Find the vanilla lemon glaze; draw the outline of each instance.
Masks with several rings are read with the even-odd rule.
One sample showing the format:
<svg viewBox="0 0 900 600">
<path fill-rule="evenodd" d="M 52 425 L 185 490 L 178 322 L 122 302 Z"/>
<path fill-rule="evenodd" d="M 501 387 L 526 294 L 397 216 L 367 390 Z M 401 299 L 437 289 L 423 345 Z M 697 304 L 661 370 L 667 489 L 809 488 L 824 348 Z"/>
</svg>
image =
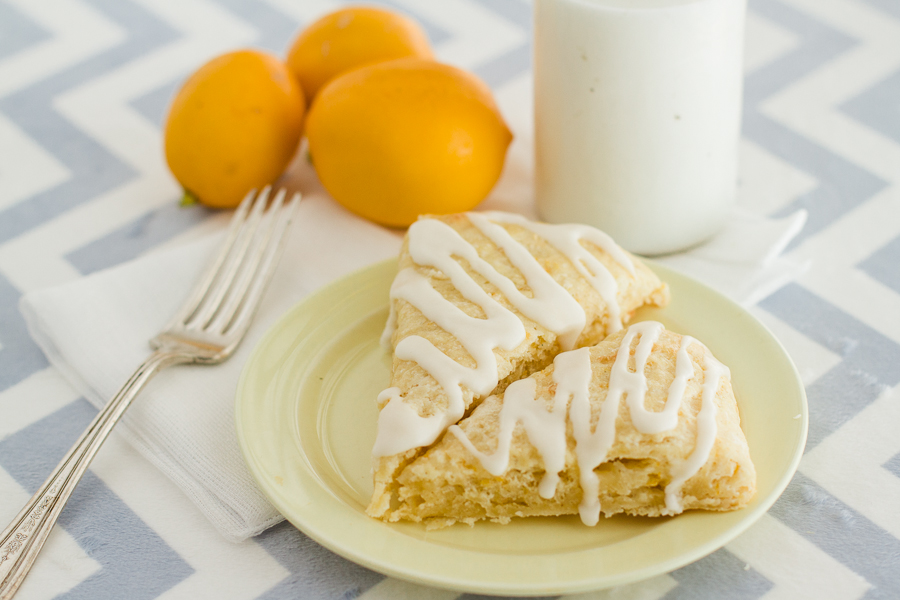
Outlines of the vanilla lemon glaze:
<svg viewBox="0 0 900 600">
<path fill-rule="evenodd" d="M 594 469 L 605 461 L 616 436 L 615 425 L 621 399 L 625 395 L 633 426 L 643 434 L 652 434 L 674 429 L 678 423 L 678 413 L 688 381 L 694 376 L 694 365 L 687 349 L 698 340 L 684 335 L 676 359 L 676 376 L 669 388 L 665 406 L 661 412 L 648 411 L 644 404 L 648 384 L 644 370 L 653 347 L 664 328 L 660 323 L 650 321 L 631 325 L 623 339 L 610 374 L 608 392 L 600 407 L 599 419 L 592 434 L 589 389 L 591 378 L 590 350 L 585 348 L 559 354 L 554 361 L 553 381 L 558 385 L 551 410 L 535 400 L 536 384 L 532 377 L 512 383 L 506 390 L 500 419 L 497 449 L 490 455 L 477 450 L 459 426 L 451 426 L 450 430 L 492 475 L 500 476 L 507 470 L 510 458 L 510 447 L 516 422 L 521 422 L 530 442 L 543 457 L 545 474 L 539 486 L 540 496 L 548 499 L 554 496 L 560 472 L 565 467 L 567 403 L 572 398 L 568 413 L 576 443 L 575 451 L 583 494 L 579 510 L 582 522 L 594 526 L 600 518 L 599 481 Z M 665 489 L 665 515 L 683 512 L 681 486 L 708 461 L 717 431 L 715 398 L 721 376 L 728 376 L 728 370 L 705 349 L 704 356 L 701 409 L 697 417 L 697 439 L 694 450 L 684 462 L 674 468 L 672 479 Z M 635 336 L 640 336 L 634 354 L 634 372 L 628 368 L 631 345 Z"/>
<path fill-rule="evenodd" d="M 445 274 L 463 297 L 481 307 L 486 318 L 471 317 L 433 288 L 428 278 L 410 267 L 399 272 L 390 288 L 391 312 L 381 341 L 388 348 L 396 326 L 396 312 L 393 300 L 401 298 L 419 310 L 426 317 L 455 337 L 476 362 L 475 368 L 465 367 L 449 357 L 422 336 L 408 336 L 395 345 L 394 354 L 400 359 L 414 361 L 434 378 L 449 396 L 447 411 L 427 417 L 420 416 L 415 408 L 404 402 L 399 388 L 387 388 L 376 399 L 381 406 L 373 457 L 389 456 L 433 443 L 444 430 L 462 417 L 465 410 L 462 385 L 481 397 L 489 393 L 500 383 L 495 348 L 513 350 L 526 339 L 525 327 L 518 316 L 490 296 L 469 274 L 457 260 L 464 259 L 471 269 L 493 284 L 520 313 L 556 334 L 562 350 L 571 350 L 587 324 L 583 308 L 500 223 L 515 224 L 540 236 L 569 259 L 578 271 L 602 297 L 608 308 L 608 333 L 622 329 L 620 310 L 617 299 L 618 285 L 612 274 L 581 242 L 588 241 L 600 247 L 634 277 L 634 266 L 628 255 L 603 232 L 585 225 L 553 225 L 533 222 L 512 213 L 466 213 L 472 225 L 501 249 L 511 264 L 520 271 L 533 297 L 525 296 L 512 281 L 479 256 L 475 248 L 450 226 L 436 219 L 422 219 L 413 224 L 408 230 L 408 253 L 417 265 L 436 268 Z"/>
</svg>

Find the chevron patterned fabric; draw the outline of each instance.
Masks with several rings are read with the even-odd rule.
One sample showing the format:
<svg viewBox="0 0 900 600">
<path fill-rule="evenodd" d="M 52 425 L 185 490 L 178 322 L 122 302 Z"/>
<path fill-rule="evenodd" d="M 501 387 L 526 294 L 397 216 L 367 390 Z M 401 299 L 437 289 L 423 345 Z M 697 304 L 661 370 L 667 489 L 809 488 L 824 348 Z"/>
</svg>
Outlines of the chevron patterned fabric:
<svg viewBox="0 0 900 600">
<path fill-rule="evenodd" d="M 788 348 L 807 387 L 810 407 L 809 441 L 797 475 L 769 513 L 727 546 L 684 568 L 634 585 L 577 596 L 583 599 L 794 598 L 887 600 L 900 598 L 900 277 L 900 2 L 896 0 L 749 0 L 739 204 L 752 213 L 779 217 L 806 208 L 809 223 L 788 249 L 788 258 L 813 261 L 810 271 L 751 309 Z M 298 27 L 344 4 L 329 0 L 0 0 L 0 522 L 9 522 L 96 412 L 53 369 L 29 336 L 17 306 L 23 293 L 80 277 L 220 227 L 226 218 L 199 207 L 177 207 L 179 192 L 162 159 L 160 129 L 168 101 L 183 78 L 205 60 L 228 49 L 251 45 L 282 53 Z M 478 598 L 392 580 L 340 558 L 285 523 L 239 545 L 224 541 L 178 488 L 114 433 L 76 491 L 19 597 L 23 599 L 206 598 L 236 599 Z M 527 0 L 389 0 L 388 7 L 409 13 L 425 26 L 440 59 L 474 71 L 490 85 L 517 134 L 506 171 L 528 172 L 531 162 L 531 7 Z M 532 193 L 505 176 L 491 198 L 496 208 Z"/>
</svg>

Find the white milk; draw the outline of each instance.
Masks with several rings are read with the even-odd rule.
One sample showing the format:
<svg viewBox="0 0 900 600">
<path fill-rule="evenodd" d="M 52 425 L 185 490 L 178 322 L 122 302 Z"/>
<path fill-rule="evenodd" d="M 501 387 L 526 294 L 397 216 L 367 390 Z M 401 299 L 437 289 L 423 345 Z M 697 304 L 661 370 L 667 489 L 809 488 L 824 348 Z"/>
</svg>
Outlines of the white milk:
<svg viewBox="0 0 900 600">
<path fill-rule="evenodd" d="M 582 222 L 604 230 L 626 249 L 640 254 L 659 254 L 681 250 L 709 238 L 722 227 L 735 198 L 742 87 L 742 58 L 745 0 L 535 0 L 535 179 L 537 207 L 542 218 L 550 222 Z"/>
</svg>

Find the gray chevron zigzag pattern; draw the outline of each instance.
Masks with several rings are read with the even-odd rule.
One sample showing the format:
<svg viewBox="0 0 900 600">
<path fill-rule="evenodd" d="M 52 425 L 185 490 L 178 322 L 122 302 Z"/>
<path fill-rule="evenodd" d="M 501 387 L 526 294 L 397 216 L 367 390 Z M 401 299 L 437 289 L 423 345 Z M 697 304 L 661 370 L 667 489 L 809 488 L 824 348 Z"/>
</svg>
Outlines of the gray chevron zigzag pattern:
<svg viewBox="0 0 900 600">
<path fill-rule="evenodd" d="M 789 250 L 793 257 L 815 259 L 810 273 L 764 300 L 754 311 L 788 347 L 807 385 L 811 411 L 809 444 L 798 474 L 769 514 L 728 546 L 687 567 L 627 588 L 585 595 L 581 598 L 859 598 L 884 600 L 900 598 L 900 383 L 900 4 L 895 0 L 749 0 L 740 203 L 751 211 L 775 216 L 806 208 L 811 219 Z M 15 403 L 31 403 L 16 422 L 0 418 L 0 517 L 9 519 L 95 413 L 63 383 L 28 336 L 16 304 L 23 293 L 114 265 L 201 228 L 213 215 L 201 207 L 177 208 L 178 191 L 159 155 L 159 130 L 168 101 L 182 78 L 205 59 L 232 47 L 255 45 L 281 53 L 299 26 L 343 4 L 335 0 L 0 0 L 0 416 Z M 227 598 L 456 598 L 454 594 L 387 579 L 330 553 L 285 523 L 246 543 L 225 548 L 214 535 L 187 535 L 185 522 L 163 520 L 152 503 L 168 503 L 192 514 L 189 503 L 149 465 L 132 476 L 113 475 L 101 455 L 71 501 L 49 550 L 60 564 L 46 564 L 42 579 L 23 588 L 23 597 L 106 598 L 222 597 Z M 424 24 L 441 59 L 473 70 L 498 92 L 530 85 L 531 6 L 524 0 L 389 1 L 380 3 L 410 13 Z M 179 5 L 186 3 L 203 19 L 180 17 Z M 133 452 L 114 438 L 105 452 Z M 22 269 L 22 252 L 41 268 Z"/>
</svg>

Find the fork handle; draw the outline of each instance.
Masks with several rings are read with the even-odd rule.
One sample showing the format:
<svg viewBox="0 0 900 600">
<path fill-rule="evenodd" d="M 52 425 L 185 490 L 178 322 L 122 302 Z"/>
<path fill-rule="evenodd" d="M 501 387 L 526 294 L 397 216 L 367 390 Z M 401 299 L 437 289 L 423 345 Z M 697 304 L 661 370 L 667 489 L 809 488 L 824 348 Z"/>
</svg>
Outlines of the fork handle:
<svg viewBox="0 0 900 600">
<path fill-rule="evenodd" d="M 132 401 L 148 381 L 161 369 L 175 364 L 192 362 L 192 358 L 184 353 L 168 350 L 156 350 L 144 361 L 125 384 L 98 414 L 51 474 L 0 537 L 0 600 L 10 600 L 28 573 L 70 496 L 86 471 L 92 459 Z"/>
</svg>

